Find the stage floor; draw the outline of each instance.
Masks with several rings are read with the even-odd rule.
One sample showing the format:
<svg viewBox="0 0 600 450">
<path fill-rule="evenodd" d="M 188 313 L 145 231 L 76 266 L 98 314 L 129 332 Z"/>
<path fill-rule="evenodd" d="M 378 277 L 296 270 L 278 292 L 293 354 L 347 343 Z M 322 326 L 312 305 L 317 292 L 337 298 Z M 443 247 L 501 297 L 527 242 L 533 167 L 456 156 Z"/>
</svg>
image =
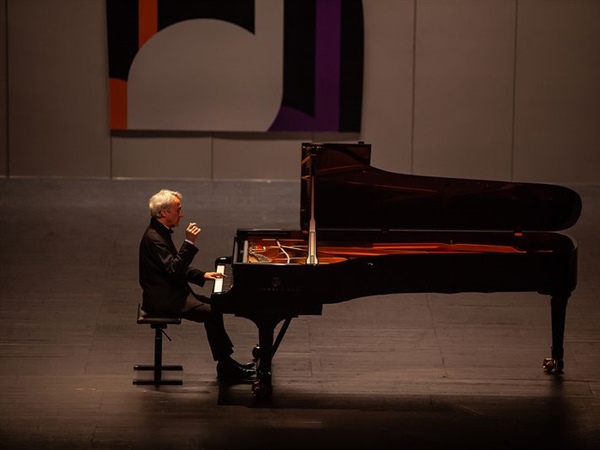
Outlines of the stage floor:
<svg viewBox="0 0 600 450">
<path fill-rule="evenodd" d="M 501 449 L 588 450 L 600 448 L 600 186 L 571 186 L 583 196 L 583 214 L 577 225 L 566 232 L 577 240 L 579 249 L 579 281 L 567 311 L 565 371 L 561 376 L 547 375 L 540 369 L 544 358 L 550 356 L 550 299 L 534 293 L 452 294 L 411 294 L 370 297 L 324 307 L 323 315 L 294 318 L 274 360 L 274 391 L 272 401 L 258 404 L 252 400 L 250 384 L 219 385 L 202 326 L 189 322 L 169 327 L 164 346 L 164 363 L 184 365 L 184 371 L 168 373 L 165 378 L 183 377 L 183 386 L 133 386 L 133 378 L 150 377 L 151 373 L 134 373 L 133 365 L 153 362 L 153 334 L 149 327 L 136 324 L 136 310 L 140 297 L 137 269 L 138 242 L 149 220 L 147 204 L 150 195 L 162 188 L 178 190 L 184 194 L 182 226 L 173 234 L 176 244 L 183 239 L 184 223 L 196 221 L 202 228 L 195 266 L 211 271 L 216 257 L 230 255 L 236 228 L 299 228 L 299 185 L 292 182 L 256 182 L 61 180 L 1 179 L 0 184 L 0 384 L 0 448 L 7 449 L 324 449 Z M 226 326 L 236 346 L 235 358 L 247 362 L 257 341 L 256 327 L 246 319 L 226 315 Z M 209 282 L 199 293 L 211 294 Z"/>
</svg>

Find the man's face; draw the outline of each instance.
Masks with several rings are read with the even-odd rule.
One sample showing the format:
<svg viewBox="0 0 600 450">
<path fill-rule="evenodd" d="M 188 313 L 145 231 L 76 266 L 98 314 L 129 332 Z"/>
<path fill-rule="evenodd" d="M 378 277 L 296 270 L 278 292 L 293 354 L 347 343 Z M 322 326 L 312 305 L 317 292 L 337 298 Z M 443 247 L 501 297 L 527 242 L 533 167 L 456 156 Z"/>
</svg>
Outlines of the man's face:
<svg viewBox="0 0 600 450">
<path fill-rule="evenodd" d="M 168 207 L 162 210 L 162 215 L 161 220 L 164 225 L 170 228 L 176 227 L 183 216 L 181 201 L 177 197 L 173 197 L 173 203 Z"/>
</svg>

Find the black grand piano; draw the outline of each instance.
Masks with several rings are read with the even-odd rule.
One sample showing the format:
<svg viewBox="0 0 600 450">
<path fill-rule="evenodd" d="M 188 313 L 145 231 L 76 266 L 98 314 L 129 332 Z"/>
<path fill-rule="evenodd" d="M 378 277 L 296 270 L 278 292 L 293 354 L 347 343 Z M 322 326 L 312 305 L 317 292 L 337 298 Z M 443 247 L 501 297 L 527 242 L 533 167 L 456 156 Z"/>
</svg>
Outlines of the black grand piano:
<svg viewBox="0 0 600 450">
<path fill-rule="evenodd" d="M 259 338 L 255 356 L 258 360 L 257 378 L 252 387 L 254 396 L 269 396 L 272 391 L 272 358 L 292 318 L 302 315 L 320 315 L 324 304 L 341 302 L 361 297 L 391 293 L 534 292 L 550 296 L 552 336 L 551 357 L 544 359 L 543 368 L 548 373 L 562 372 L 563 368 L 563 340 L 567 302 L 577 282 L 577 246 L 571 238 L 558 232 L 575 224 L 581 212 L 581 199 L 577 193 L 565 187 L 545 184 L 477 180 L 407 175 L 380 170 L 370 165 L 371 145 L 359 143 L 306 143 L 302 145 L 300 229 L 237 229 L 232 255 L 216 259 L 216 269 L 229 275 L 215 284 L 211 298 L 215 309 L 252 320 L 257 325 Z M 277 338 L 274 332 L 282 321 Z"/>
</svg>

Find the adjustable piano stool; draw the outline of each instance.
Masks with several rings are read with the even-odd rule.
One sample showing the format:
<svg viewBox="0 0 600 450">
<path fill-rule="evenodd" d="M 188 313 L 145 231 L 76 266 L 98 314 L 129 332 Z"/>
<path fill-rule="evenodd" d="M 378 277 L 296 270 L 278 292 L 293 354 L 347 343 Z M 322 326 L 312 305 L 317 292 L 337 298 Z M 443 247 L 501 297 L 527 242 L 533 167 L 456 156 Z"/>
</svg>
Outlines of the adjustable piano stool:
<svg viewBox="0 0 600 450">
<path fill-rule="evenodd" d="M 154 365 L 135 365 L 133 370 L 144 371 L 153 371 L 154 374 L 153 379 L 134 379 L 132 384 L 139 385 L 181 385 L 183 380 L 177 379 L 162 379 L 162 371 L 183 371 L 182 365 L 162 365 L 162 336 L 165 335 L 170 342 L 170 337 L 166 334 L 165 330 L 169 324 L 178 326 L 181 322 L 181 318 L 169 316 L 154 316 L 147 313 L 141 309 L 141 305 L 138 305 L 138 311 L 137 324 L 150 324 L 151 328 L 155 330 L 154 345 Z"/>
</svg>

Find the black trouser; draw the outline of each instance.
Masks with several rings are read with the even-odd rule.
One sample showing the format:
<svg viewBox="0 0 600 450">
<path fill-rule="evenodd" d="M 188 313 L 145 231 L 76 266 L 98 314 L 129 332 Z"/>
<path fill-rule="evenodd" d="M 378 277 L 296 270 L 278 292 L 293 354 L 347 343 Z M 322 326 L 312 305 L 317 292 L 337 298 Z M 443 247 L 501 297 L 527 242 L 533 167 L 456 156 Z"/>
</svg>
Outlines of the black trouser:
<svg viewBox="0 0 600 450">
<path fill-rule="evenodd" d="M 224 325 L 223 315 L 213 311 L 210 304 L 202 301 L 203 297 L 191 295 L 186 299 L 185 310 L 181 314 L 182 318 L 199 323 L 203 323 L 206 331 L 208 341 L 212 354 L 214 360 L 216 361 L 229 356 L 233 353 L 233 345 L 229 337 Z"/>
</svg>

